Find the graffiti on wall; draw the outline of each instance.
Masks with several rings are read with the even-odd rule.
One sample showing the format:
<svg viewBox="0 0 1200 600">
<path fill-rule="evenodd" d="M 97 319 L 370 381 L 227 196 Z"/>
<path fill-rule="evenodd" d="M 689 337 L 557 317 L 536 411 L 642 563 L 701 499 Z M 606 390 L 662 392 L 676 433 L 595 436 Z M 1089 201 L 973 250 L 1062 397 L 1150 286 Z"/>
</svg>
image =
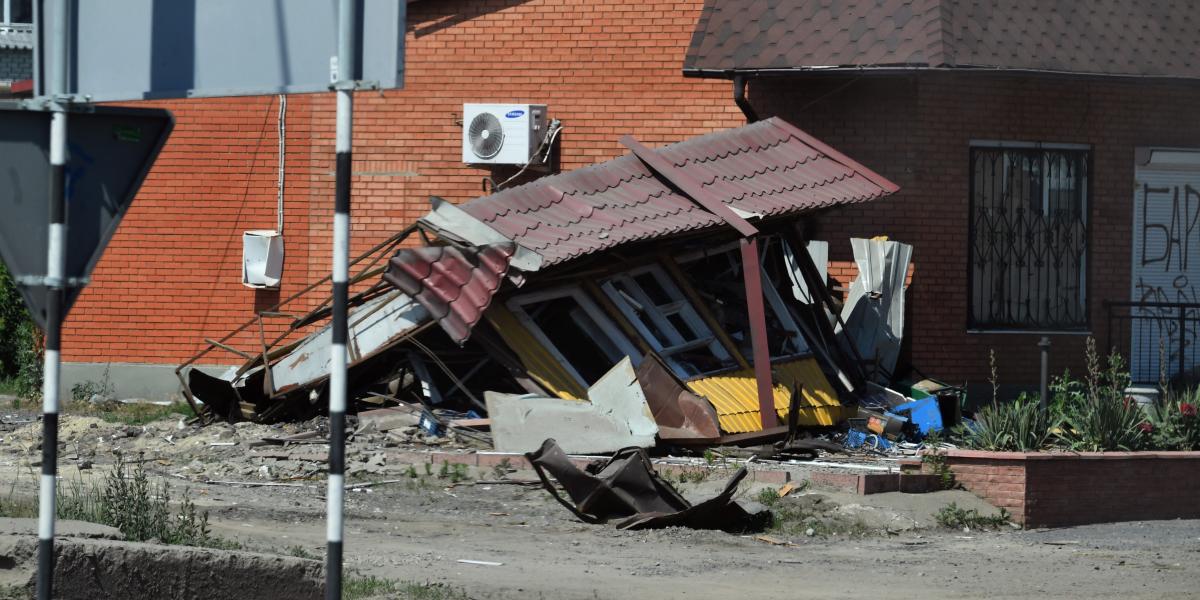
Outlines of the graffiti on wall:
<svg viewBox="0 0 1200 600">
<path fill-rule="evenodd" d="M 1200 309 L 1190 309 L 1177 305 L 1200 304 L 1200 173 L 1184 171 L 1146 171 L 1139 169 L 1134 204 L 1134 248 L 1131 301 L 1174 305 L 1135 308 L 1131 315 L 1131 366 L 1135 380 L 1154 381 L 1164 375 L 1173 376 L 1182 368 L 1191 369 L 1195 362 L 1197 337 L 1200 333 Z"/>
</svg>

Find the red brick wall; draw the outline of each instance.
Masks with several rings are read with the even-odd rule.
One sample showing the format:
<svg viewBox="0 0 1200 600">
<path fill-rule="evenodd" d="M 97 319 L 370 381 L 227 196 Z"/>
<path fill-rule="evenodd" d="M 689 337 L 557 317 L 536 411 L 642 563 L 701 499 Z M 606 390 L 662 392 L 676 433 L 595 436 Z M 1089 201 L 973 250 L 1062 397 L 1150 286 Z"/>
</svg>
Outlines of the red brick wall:
<svg viewBox="0 0 1200 600">
<path fill-rule="evenodd" d="M 1200 452 L 1079 453 L 1069 454 L 949 451 L 946 458 L 959 484 L 997 506 L 1006 508 L 1016 520 L 1028 527 L 1054 527 L 1092 523 L 1200 517 L 1200 505 L 1193 500 L 1200 491 Z"/>
<path fill-rule="evenodd" d="M 919 75 L 886 77 L 766 79 L 751 82 L 749 96 L 762 116 L 779 115 L 899 184 L 902 190 L 890 199 L 829 212 L 818 224 L 818 238 L 830 241 L 832 261 L 851 261 L 848 237 L 885 235 L 914 245 L 915 276 L 909 300 L 913 305 L 909 329 L 914 363 L 929 374 L 954 382 L 985 383 L 988 376 L 988 350 L 995 349 L 1001 383 L 1036 383 L 1039 369 L 1038 334 L 967 334 L 968 147 L 971 140 L 1001 140 L 1091 144 L 1093 149 L 1089 310 L 1092 331 L 1102 346 L 1106 343 L 1106 315 L 1102 301 L 1130 298 L 1131 225 L 1135 146 L 1200 147 L 1200 87 L 1194 83 L 1060 78 L 964 73 L 929 73 Z M 1052 336 L 1051 372 L 1082 371 L 1084 336 L 1075 335 Z"/>
<path fill-rule="evenodd" d="M 566 171 L 623 154 L 617 139 L 626 132 L 653 146 L 744 123 L 727 82 L 683 78 L 680 73 L 684 52 L 701 5 L 701 0 L 442 0 L 410 4 L 406 90 L 356 95 L 353 247 L 361 252 L 426 213 L 430 194 L 461 202 L 480 195 L 482 178 L 494 173 L 460 164 L 461 106 L 464 102 L 523 102 L 548 104 L 550 117 L 562 120 L 561 167 Z M 178 363 L 202 347 L 204 337 L 220 337 L 280 297 L 293 293 L 328 272 L 332 213 L 334 108 L 332 94 L 290 97 L 287 124 L 286 268 L 281 292 L 257 292 L 240 286 L 241 231 L 275 226 L 276 102 L 275 97 L 146 103 L 173 109 L 178 120 L 176 130 L 66 324 L 64 360 Z M 238 341 L 243 348 L 255 349 L 259 334 L 256 326 Z M 230 354 L 217 353 L 204 362 L 240 362 Z"/>
</svg>

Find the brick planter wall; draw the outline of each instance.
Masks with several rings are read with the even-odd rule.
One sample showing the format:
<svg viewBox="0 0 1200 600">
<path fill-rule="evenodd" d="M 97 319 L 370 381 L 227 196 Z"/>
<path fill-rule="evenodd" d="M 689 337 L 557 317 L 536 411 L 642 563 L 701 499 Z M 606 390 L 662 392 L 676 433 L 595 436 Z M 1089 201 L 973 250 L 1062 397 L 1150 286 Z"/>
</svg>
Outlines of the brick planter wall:
<svg viewBox="0 0 1200 600">
<path fill-rule="evenodd" d="M 1194 500 L 1200 492 L 1200 452 L 1019 453 L 957 450 L 946 452 L 947 463 L 959 484 L 998 507 L 1007 509 L 1016 521 L 1027 527 L 1049 527 L 1121 521 L 1185 518 L 1200 518 L 1200 504 Z"/>
</svg>

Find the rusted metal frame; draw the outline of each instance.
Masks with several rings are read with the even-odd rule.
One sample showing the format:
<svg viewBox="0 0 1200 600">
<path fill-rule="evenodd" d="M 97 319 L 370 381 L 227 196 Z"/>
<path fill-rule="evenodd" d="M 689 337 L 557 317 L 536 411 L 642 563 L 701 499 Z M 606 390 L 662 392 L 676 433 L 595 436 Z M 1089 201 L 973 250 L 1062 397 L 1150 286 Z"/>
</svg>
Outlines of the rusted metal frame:
<svg viewBox="0 0 1200 600">
<path fill-rule="evenodd" d="M 753 351 L 754 369 L 758 392 L 761 424 L 764 430 L 777 427 L 778 419 L 774 407 L 773 383 L 771 375 L 771 362 L 767 336 L 761 269 L 759 262 L 757 239 L 758 229 L 736 213 L 720 199 L 705 189 L 701 182 L 675 167 L 672 162 L 643 145 L 627 134 L 620 139 L 621 143 L 628 148 L 647 166 L 674 185 L 690 198 L 737 230 L 743 237 L 740 244 Z"/>
<path fill-rule="evenodd" d="M 669 276 L 673 279 L 675 284 L 680 288 L 691 303 L 701 318 L 715 334 L 717 338 L 732 356 L 741 368 L 748 369 L 751 365 L 740 352 L 736 345 L 716 319 L 707 305 L 693 287 L 682 270 L 672 257 L 668 255 L 662 255 L 660 260 Z"/>
<path fill-rule="evenodd" d="M 370 249 L 351 261 L 352 266 L 391 244 L 397 245 L 410 235 L 417 226 L 412 225 Z M 269 308 L 265 312 L 276 312 L 289 303 L 305 295 L 328 281 L 331 276 L 326 276 L 296 292 Z M 224 346 L 213 344 L 207 338 L 205 341 L 210 343 L 205 349 L 193 356 L 176 368 L 176 374 L 181 377 L 180 372 L 185 368 L 191 365 L 210 352 L 214 348 L 228 349 Z M 256 321 L 252 318 L 219 340 L 219 344 L 224 344 L 230 339 L 251 326 Z M 376 263 L 377 259 L 370 264 Z"/>
<path fill-rule="evenodd" d="M 259 333 L 264 369 L 263 389 L 264 393 L 267 397 L 271 397 L 273 393 L 274 389 L 271 370 L 269 367 L 269 348 L 266 342 L 263 316 L 259 313 L 258 317 Z"/>
<path fill-rule="evenodd" d="M 740 247 L 743 265 L 744 284 L 746 289 L 748 316 L 750 321 L 752 347 L 755 360 L 753 365 L 758 389 L 761 422 L 764 430 L 773 428 L 779 424 L 775 410 L 770 357 L 767 335 L 762 279 L 759 261 L 758 242 L 756 238 L 746 238 L 741 241 Z"/>
<path fill-rule="evenodd" d="M 217 341 L 210 338 L 205 338 L 204 341 L 212 346 L 219 348 L 240 356 L 248 360 L 255 359 L 254 355 L 240 350 Z"/>
</svg>

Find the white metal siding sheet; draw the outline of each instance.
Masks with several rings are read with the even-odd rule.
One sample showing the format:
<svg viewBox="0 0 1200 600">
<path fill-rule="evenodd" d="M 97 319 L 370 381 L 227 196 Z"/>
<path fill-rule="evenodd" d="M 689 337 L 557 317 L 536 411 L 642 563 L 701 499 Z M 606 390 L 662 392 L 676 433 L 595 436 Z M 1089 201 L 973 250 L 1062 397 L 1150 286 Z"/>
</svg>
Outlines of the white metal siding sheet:
<svg viewBox="0 0 1200 600">
<path fill-rule="evenodd" d="M 1134 193 L 1131 283 L 1131 301 L 1200 303 L 1200 165 L 1159 165 L 1153 162 L 1136 168 Z M 1200 354 L 1195 354 L 1196 331 L 1180 331 L 1177 319 L 1135 319 L 1130 323 L 1131 345 L 1130 363 L 1135 380 L 1158 381 L 1160 373 L 1160 356 L 1166 359 L 1166 372 L 1169 377 L 1178 371 L 1181 334 L 1183 337 L 1185 359 L 1190 368 Z M 1177 309 L 1135 309 L 1134 315 L 1160 314 L 1176 318 Z"/>
</svg>

